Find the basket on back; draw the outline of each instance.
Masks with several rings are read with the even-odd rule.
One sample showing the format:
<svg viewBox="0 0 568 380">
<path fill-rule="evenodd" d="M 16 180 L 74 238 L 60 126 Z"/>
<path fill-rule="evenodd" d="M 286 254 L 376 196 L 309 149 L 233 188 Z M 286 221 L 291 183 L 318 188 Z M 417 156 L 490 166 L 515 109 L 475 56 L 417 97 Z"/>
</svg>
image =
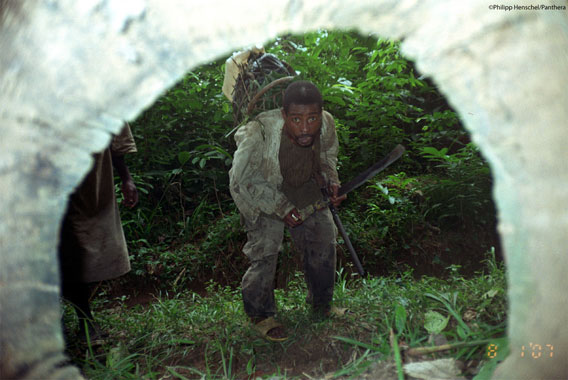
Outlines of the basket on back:
<svg viewBox="0 0 568 380">
<path fill-rule="evenodd" d="M 232 57 L 227 60 L 227 70 L 224 88 L 225 95 L 232 101 L 234 126 L 240 125 L 261 112 L 281 107 L 283 93 L 288 84 L 296 74 L 292 67 L 272 54 L 266 54 L 263 50 L 255 49 Z M 233 76 L 233 82 L 228 84 L 228 76 Z"/>
</svg>

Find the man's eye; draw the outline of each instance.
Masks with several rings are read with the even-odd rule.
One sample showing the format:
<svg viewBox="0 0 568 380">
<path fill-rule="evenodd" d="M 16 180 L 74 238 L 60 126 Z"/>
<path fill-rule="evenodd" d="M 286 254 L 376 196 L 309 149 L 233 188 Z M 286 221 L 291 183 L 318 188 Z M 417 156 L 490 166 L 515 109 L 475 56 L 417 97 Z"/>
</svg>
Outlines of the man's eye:
<svg viewBox="0 0 568 380">
<path fill-rule="evenodd" d="M 292 121 L 296 123 L 300 122 L 300 118 L 296 117 L 295 117 L 291 120 L 294 120 Z"/>
<path fill-rule="evenodd" d="M 315 120 L 318 118 L 315 117 L 309 117 L 308 121 L 311 122 L 317 121 Z"/>
</svg>

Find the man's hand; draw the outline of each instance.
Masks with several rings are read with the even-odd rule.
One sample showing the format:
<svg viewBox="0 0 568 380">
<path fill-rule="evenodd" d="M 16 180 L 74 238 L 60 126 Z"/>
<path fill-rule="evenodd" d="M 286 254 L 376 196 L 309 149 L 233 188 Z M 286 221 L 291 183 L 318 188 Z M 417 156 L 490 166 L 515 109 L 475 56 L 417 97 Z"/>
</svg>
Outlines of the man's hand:
<svg viewBox="0 0 568 380">
<path fill-rule="evenodd" d="M 130 208 L 134 207 L 138 202 L 138 194 L 136 186 L 131 178 L 130 178 L 123 182 L 121 188 L 124 198 L 122 203 L 127 207 Z"/>
<path fill-rule="evenodd" d="M 123 203 L 126 207 L 131 208 L 135 206 L 138 202 L 138 194 L 136 186 L 133 181 L 132 177 L 124 160 L 124 155 L 118 155 L 112 154 L 112 163 L 114 167 L 117 171 L 122 182 L 121 190 L 124 197 Z"/>
<path fill-rule="evenodd" d="M 303 221 L 301 217 L 296 208 L 293 208 L 284 218 L 283 220 L 287 226 L 292 228 L 298 226 L 303 223 Z"/>
<path fill-rule="evenodd" d="M 341 203 L 343 201 L 347 198 L 347 194 L 341 195 L 343 196 L 338 197 L 338 191 L 341 185 L 337 184 L 330 184 L 328 188 L 328 193 L 330 194 L 329 199 L 333 205 L 334 207 L 338 207 Z"/>
</svg>

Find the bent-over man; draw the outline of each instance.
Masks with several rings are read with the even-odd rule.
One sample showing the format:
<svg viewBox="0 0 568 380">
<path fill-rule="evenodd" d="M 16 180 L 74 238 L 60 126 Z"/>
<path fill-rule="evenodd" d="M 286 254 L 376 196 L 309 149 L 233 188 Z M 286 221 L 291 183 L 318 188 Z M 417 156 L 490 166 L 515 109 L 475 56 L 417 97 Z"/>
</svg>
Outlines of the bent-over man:
<svg viewBox="0 0 568 380">
<path fill-rule="evenodd" d="M 283 238 L 284 226 L 288 228 L 295 245 L 303 254 L 304 269 L 308 290 L 307 300 L 316 313 L 330 314 L 335 277 L 336 257 L 335 242 L 337 231 L 321 190 L 326 188 L 331 202 L 337 205 L 346 197 L 336 197 L 340 184 L 336 168 L 338 144 L 333 116 L 324 110 L 321 92 L 312 82 L 298 81 L 289 85 L 284 94 L 282 108 L 261 113 L 254 120 L 239 128 L 235 136 L 237 147 L 229 174 L 231 194 L 241 214 L 242 221 L 247 232 L 247 242 L 243 250 L 251 262 L 242 280 L 242 293 L 245 311 L 258 330 L 269 340 L 278 341 L 285 340 L 286 336 L 281 324 L 275 321 L 276 307 L 274 297 L 274 282 L 278 256 Z"/>
</svg>

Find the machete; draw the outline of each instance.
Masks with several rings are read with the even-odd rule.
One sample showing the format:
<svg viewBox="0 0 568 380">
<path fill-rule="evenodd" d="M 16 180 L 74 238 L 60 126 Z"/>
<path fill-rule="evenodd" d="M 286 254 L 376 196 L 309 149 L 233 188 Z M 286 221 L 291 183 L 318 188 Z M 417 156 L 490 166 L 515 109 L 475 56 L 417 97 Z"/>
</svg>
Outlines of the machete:
<svg viewBox="0 0 568 380">
<path fill-rule="evenodd" d="M 339 188 L 338 193 L 338 197 L 348 193 L 354 190 L 359 187 L 368 180 L 376 175 L 401 157 L 405 150 L 405 149 L 402 145 L 398 144 L 389 154 L 369 168 L 363 172 L 358 175 L 350 181 L 344 185 Z"/>
<path fill-rule="evenodd" d="M 376 175 L 401 157 L 405 150 L 403 146 L 399 144 L 385 157 L 344 185 L 338 190 L 338 196 L 341 196 L 350 192 L 359 187 L 368 180 Z M 365 272 L 339 217 L 336 209 L 330 201 L 329 207 L 336 225 L 343 238 L 358 272 L 361 276 L 365 277 Z"/>
</svg>

